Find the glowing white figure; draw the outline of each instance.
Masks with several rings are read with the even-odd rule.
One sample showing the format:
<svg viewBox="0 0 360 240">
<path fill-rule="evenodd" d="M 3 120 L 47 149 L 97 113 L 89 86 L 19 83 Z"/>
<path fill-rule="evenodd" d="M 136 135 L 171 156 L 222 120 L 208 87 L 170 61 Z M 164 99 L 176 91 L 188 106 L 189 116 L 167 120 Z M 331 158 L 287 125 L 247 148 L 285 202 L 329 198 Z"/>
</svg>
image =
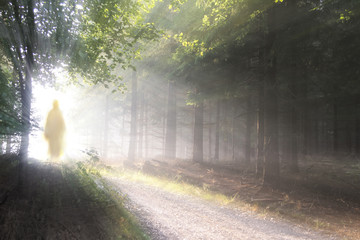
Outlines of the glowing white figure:
<svg viewBox="0 0 360 240">
<path fill-rule="evenodd" d="M 65 122 L 61 111 L 59 107 L 59 102 L 56 100 L 54 100 L 53 105 L 53 107 L 48 114 L 47 117 L 46 121 L 44 134 L 45 138 L 48 142 L 49 147 L 48 150 L 48 154 L 49 154 L 52 161 L 58 161 L 64 152 L 65 140 L 64 138 L 66 129 Z"/>
</svg>

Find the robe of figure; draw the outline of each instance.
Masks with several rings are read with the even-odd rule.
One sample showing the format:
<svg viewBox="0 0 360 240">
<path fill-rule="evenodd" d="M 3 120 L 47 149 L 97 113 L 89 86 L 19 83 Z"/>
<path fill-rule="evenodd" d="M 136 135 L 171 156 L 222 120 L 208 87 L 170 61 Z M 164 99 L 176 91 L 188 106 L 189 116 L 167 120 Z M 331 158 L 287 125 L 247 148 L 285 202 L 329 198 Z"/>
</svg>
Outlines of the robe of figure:
<svg viewBox="0 0 360 240">
<path fill-rule="evenodd" d="M 52 160 L 56 160 L 60 158 L 60 157 L 63 153 L 64 149 L 64 137 L 66 128 L 65 125 L 64 119 L 62 115 L 61 111 L 59 108 L 59 104 L 57 100 L 56 99 L 53 103 L 53 107 L 48 114 L 46 121 L 44 134 L 45 138 L 48 142 L 49 147 L 48 152 Z"/>
</svg>

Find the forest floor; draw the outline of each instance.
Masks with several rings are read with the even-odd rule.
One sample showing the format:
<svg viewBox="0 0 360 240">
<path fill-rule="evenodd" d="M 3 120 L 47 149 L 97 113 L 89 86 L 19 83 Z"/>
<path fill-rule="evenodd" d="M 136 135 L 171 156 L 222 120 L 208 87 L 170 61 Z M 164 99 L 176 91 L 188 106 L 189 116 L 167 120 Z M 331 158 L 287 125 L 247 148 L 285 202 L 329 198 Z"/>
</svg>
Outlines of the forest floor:
<svg viewBox="0 0 360 240">
<path fill-rule="evenodd" d="M 229 163 L 220 165 L 208 163 L 201 164 L 183 160 L 161 161 L 153 159 L 136 165 L 136 171 L 177 182 L 183 182 L 195 185 L 207 191 L 224 194 L 232 199 L 230 205 L 237 206 L 241 204 L 251 211 L 292 221 L 300 225 L 327 232 L 331 235 L 336 234 L 341 239 L 360 239 L 360 162 L 351 160 L 336 161 L 325 158 L 305 161 L 300 164 L 300 172 L 296 174 L 291 174 L 282 171 L 281 180 L 277 185 L 270 187 L 264 187 L 261 182 L 252 171 L 248 170 L 243 166 Z"/>
<path fill-rule="evenodd" d="M 145 231 L 155 240 L 181 240 L 185 239 L 198 240 L 226 240 L 230 239 L 237 240 L 251 240 L 255 239 L 262 240 L 333 240 L 340 239 L 332 234 L 327 234 L 321 231 L 316 231 L 280 218 L 261 214 L 228 205 L 219 204 L 218 202 L 204 199 L 201 197 L 177 192 L 141 181 L 134 181 L 130 178 L 122 177 L 109 176 L 105 177 L 112 186 L 119 191 L 121 195 L 127 196 L 126 207 L 136 215 Z"/>
<path fill-rule="evenodd" d="M 229 163 L 220 165 L 207 163 L 200 164 L 182 160 L 160 161 L 155 159 L 137 163 L 129 170 L 122 169 L 132 175 L 139 173 L 164 181 L 194 185 L 204 192 L 219 193 L 228 196 L 229 201 L 223 205 L 196 197 L 169 191 L 141 182 L 132 181 L 120 176 L 114 176 L 118 173 L 100 164 L 98 170 L 81 162 L 70 164 L 41 163 L 33 159 L 23 163 L 22 168 L 18 169 L 18 160 L 14 157 L 0 158 L 0 239 L 148 239 L 132 217 L 123 209 L 122 203 L 140 219 L 141 226 L 152 239 L 344 239 L 360 239 L 360 162 L 346 160 L 339 162 L 324 158 L 302 162 L 299 174 L 288 174 L 282 170 L 282 180 L 276 186 L 264 187 L 251 171 L 242 166 Z M 129 196 L 130 201 L 124 201 L 124 194 Z M 101 168 L 105 170 L 102 178 L 97 174 L 102 172 Z M 105 172 L 114 172 L 107 176 Z"/>
<path fill-rule="evenodd" d="M 0 239 L 8 240 L 25 239 L 62 239 L 98 239 L 149 239 L 122 206 L 122 203 L 113 198 L 100 181 L 89 173 L 84 164 L 73 165 L 41 162 L 34 159 L 29 159 L 20 166 L 17 157 L 13 156 L 0 156 Z"/>
</svg>

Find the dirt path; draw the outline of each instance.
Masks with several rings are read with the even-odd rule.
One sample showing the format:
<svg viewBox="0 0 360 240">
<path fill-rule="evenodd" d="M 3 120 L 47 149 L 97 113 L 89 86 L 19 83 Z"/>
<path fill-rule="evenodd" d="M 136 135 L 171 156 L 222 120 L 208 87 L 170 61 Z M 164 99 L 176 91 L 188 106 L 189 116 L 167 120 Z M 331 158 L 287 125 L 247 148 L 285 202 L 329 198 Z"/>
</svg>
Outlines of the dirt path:
<svg viewBox="0 0 360 240">
<path fill-rule="evenodd" d="M 322 235 L 319 233 L 311 232 L 306 229 L 284 221 L 273 219 L 268 219 L 261 216 L 257 216 L 252 213 L 215 205 L 206 201 L 187 196 L 183 196 L 167 192 L 158 188 L 134 182 L 121 178 L 108 177 L 107 180 L 115 189 L 128 197 L 128 207 L 139 219 L 143 226 L 148 232 L 153 239 L 202 239 L 210 240 L 231 239 L 260 239 L 264 240 L 271 239 L 281 240 L 302 239 L 337 239 L 334 237 Z"/>
</svg>

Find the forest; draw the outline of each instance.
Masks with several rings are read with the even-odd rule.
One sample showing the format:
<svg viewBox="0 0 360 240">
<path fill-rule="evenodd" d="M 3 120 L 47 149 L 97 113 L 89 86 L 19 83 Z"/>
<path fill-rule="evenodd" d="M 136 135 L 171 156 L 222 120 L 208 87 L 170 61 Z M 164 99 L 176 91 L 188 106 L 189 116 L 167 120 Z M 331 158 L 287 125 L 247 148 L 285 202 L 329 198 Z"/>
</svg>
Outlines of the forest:
<svg viewBox="0 0 360 240">
<path fill-rule="evenodd" d="M 81 153 L 95 154 L 101 161 L 132 166 L 136 163 L 151 160 L 189 162 L 214 166 L 232 166 L 253 173 L 263 186 L 276 186 L 285 176 L 307 172 L 316 164 L 340 163 L 352 168 L 352 185 L 360 184 L 360 1 L 356 0 L 147 0 L 140 1 L 125 0 L 0 0 L 0 154 L 19 156 L 20 165 L 40 148 L 36 147 L 42 135 L 44 113 L 38 112 L 45 102 L 50 106 L 56 91 L 61 94 L 60 105 L 64 111 L 68 130 L 68 151 L 64 157 L 75 158 Z M 74 102 L 65 104 L 70 97 Z"/>
</svg>

